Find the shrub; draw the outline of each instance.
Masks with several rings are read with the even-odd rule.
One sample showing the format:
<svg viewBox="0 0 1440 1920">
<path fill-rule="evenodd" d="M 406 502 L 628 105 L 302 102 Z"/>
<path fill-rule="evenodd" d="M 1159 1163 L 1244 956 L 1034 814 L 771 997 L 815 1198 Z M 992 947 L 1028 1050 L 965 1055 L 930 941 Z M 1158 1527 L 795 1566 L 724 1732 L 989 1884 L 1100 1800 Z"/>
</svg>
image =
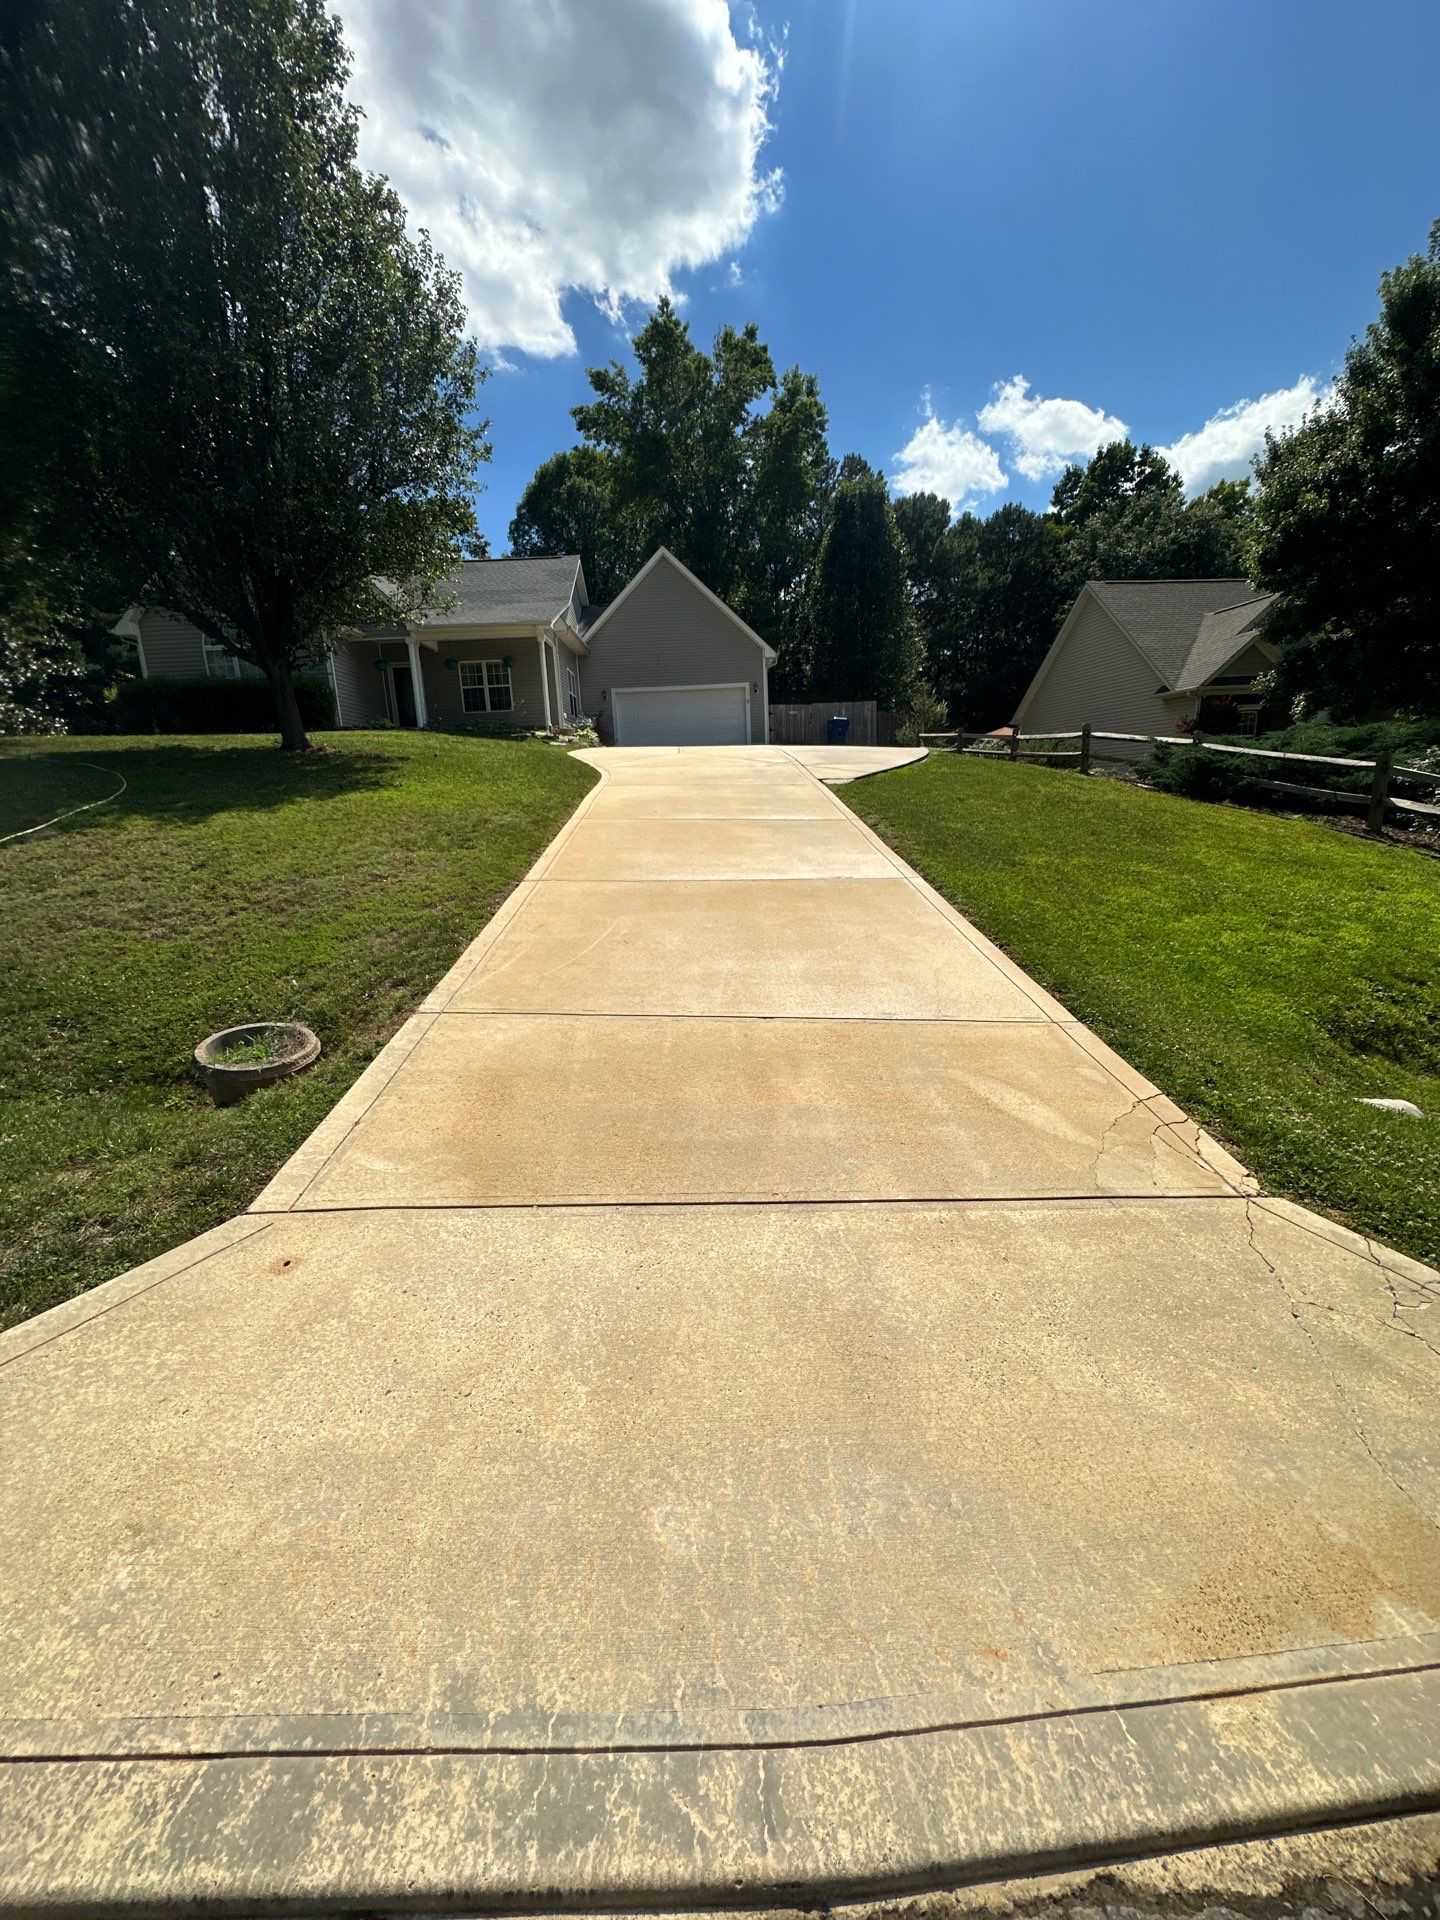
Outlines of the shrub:
<svg viewBox="0 0 1440 1920">
<path fill-rule="evenodd" d="M 1264 799 L 1264 793 L 1244 771 L 1246 763 L 1229 756 L 1210 753 L 1189 744 L 1172 747 L 1154 747 L 1136 769 L 1149 783 L 1166 792 L 1204 800 L 1254 804 Z"/>
<path fill-rule="evenodd" d="M 263 733 L 277 730 L 278 723 L 270 688 L 262 678 L 218 679 L 204 678 L 138 679 L 122 684 L 107 711 L 105 730 L 122 733 Z M 295 682 L 302 721 L 307 729 L 326 729 L 335 727 L 334 699 L 327 679 L 307 676 Z"/>
<path fill-rule="evenodd" d="M 1412 760 L 1427 747 L 1440 744 L 1440 717 L 1418 717 L 1340 726 L 1329 721 L 1305 720 L 1248 741 L 1239 736 L 1214 735 L 1240 745 L 1256 745 L 1285 751 L 1314 753 L 1357 758 L 1373 758 L 1378 751 L 1390 750 L 1403 760 Z"/>
<path fill-rule="evenodd" d="M 920 744 L 920 734 L 943 731 L 946 723 L 946 710 L 944 705 L 928 686 L 922 682 L 913 687 L 907 708 L 903 711 L 895 730 L 895 743 L 901 746 L 915 746 Z"/>
</svg>

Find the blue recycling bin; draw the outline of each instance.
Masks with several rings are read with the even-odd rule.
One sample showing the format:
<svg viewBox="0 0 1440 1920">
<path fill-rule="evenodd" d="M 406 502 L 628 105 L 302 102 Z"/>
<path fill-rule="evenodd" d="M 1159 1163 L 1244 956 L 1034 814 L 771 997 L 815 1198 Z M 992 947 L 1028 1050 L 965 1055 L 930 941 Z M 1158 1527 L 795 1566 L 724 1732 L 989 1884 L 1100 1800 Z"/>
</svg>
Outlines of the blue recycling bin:
<svg viewBox="0 0 1440 1920">
<path fill-rule="evenodd" d="M 830 718 L 828 724 L 828 744 L 835 745 L 840 745 L 846 742 L 850 723 L 849 716 L 835 715 Z"/>
</svg>

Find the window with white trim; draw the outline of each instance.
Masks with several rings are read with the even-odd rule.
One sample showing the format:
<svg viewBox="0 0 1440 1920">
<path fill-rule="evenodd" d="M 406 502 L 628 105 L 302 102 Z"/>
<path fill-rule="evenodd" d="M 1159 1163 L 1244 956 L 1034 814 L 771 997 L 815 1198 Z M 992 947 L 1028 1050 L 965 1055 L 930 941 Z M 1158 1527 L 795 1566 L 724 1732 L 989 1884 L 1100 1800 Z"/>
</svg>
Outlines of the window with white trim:
<svg viewBox="0 0 1440 1920">
<path fill-rule="evenodd" d="M 565 671 L 568 708 L 570 718 L 577 719 L 581 717 L 581 704 L 578 677 L 573 667 L 567 665 Z"/>
<path fill-rule="evenodd" d="M 460 661 L 459 669 L 463 711 L 469 713 L 512 711 L 514 705 L 510 666 L 504 660 Z"/>
<path fill-rule="evenodd" d="M 241 676 L 241 662 L 221 644 L 206 636 L 202 636 L 206 675 L 213 678 L 236 679 Z"/>
</svg>

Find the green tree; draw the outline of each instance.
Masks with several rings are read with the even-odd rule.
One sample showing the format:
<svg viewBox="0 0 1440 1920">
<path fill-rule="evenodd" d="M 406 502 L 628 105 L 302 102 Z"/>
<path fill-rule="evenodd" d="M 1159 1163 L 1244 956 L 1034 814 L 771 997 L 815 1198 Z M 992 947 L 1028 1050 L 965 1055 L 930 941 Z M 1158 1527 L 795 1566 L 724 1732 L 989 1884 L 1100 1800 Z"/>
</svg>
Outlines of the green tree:
<svg viewBox="0 0 1440 1920">
<path fill-rule="evenodd" d="M 839 482 L 818 554 L 810 598 L 814 690 L 822 699 L 874 699 L 886 710 L 904 706 L 915 679 L 918 661 L 914 627 L 907 600 L 904 547 L 883 477 L 876 475 Z"/>
<path fill-rule="evenodd" d="M 951 503 L 932 492 L 899 497 L 894 503 L 894 514 L 904 548 L 908 600 L 928 685 L 948 708 L 953 692 L 954 629 L 956 572 L 962 536 L 951 538 Z"/>
<path fill-rule="evenodd" d="M 47 546 L 104 552 L 144 598 L 175 611 L 267 675 L 286 748 L 307 746 L 292 680 L 335 626 L 405 613 L 428 595 L 473 532 L 473 468 L 488 450 L 470 417 L 479 376 L 458 286 L 427 239 L 406 237 L 403 207 L 389 185 L 356 167 L 356 114 L 343 95 L 349 65 L 337 22 L 314 0 L 43 0 L 0 51 L 9 110 L 3 124 L 0 321 L 33 337 L 44 373 L 37 396 L 76 437 L 73 473 L 36 504 Z"/>
<path fill-rule="evenodd" d="M 674 305 L 664 299 L 633 340 L 634 371 L 616 361 L 587 374 L 595 398 L 573 409 L 584 443 L 542 463 L 523 494 L 510 530 L 513 551 L 526 553 L 580 551 L 595 598 L 610 598 L 657 546 L 665 545 L 778 649 L 776 692 L 797 693 L 805 678 L 806 591 L 834 482 L 825 411 L 815 377 L 793 367 L 778 378 L 755 326 L 722 329 L 709 354 L 696 347 Z"/>
<path fill-rule="evenodd" d="M 1280 686 L 1349 716 L 1362 717 L 1387 708 L 1440 712 L 1440 313 L 1440 226 L 1435 223 L 1427 249 L 1381 277 L 1379 316 L 1348 352 L 1332 401 L 1291 432 L 1268 440 L 1257 469 L 1260 487 L 1252 539 L 1255 582 L 1282 595 L 1266 631 L 1281 644 Z"/>
<path fill-rule="evenodd" d="M 774 385 L 774 367 L 753 323 L 741 331 L 722 328 L 710 356 L 693 345 L 688 328 L 669 300 L 663 298 L 632 344 L 638 368 L 634 376 L 618 360 L 588 372 L 595 399 L 572 410 L 582 437 L 612 459 L 612 498 L 643 555 L 664 544 L 723 598 L 734 590 L 749 461 L 748 427 L 757 403 Z"/>
<path fill-rule="evenodd" d="M 958 720 L 970 726 L 989 727 L 1007 723 L 1053 639 L 1073 597 L 1066 571 L 1062 539 L 1053 519 L 1011 502 L 978 524 L 974 540 L 969 604 L 959 628 L 953 697 Z"/>
<path fill-rule="evenodd" d="M 1108 516 L 1142 500 L 1165 500 L 1179 507 L 1183 495 L 1180 479 L 1159 452 L 1145 443 L 1138 447 L 1125 439 L 1102 446 L 1087 463 L 1067 466 L 1052 491 L 1052 511 L 1058 524 L 1068 528 L 1080 528 L 1101 517 Z"/>
<path fill-rule="evenodd" d="M 777 698 L 798 697 L 809 679 L 808 586 L 818 553 L 834 479 L 834 465 L 828 449 L 827 417 L 816 378 L 794 366 L 781 376 L 769 406 L 746 425 L 746 480 L 740 517 L 733 604 L 750 626 L 778 649 L 771 680 Z"/>
<path fill-rule="evenodd" d="M 1186 504 L 1180 477 L 1157 449 L 1121 440 L 1101 448 L 1087 465 L 1070 465 L 1058 480 L 1052 495 L 1052 518 L 1062 533 L 1072 595 L 1090 579 L 1216 578 L 1243 574 L 1247 511 L 1237 483 L 1224 483 Z"/>
<path fill-rule="evenodd" d="M 942 543 L 951 523 L 951 504 L 947 499 L 932 493 L 923 492 L 898 498 L 894 503 L 895 518 L 905 549 L 907 578 L 912 606 L 922 626 L 937 594 L 937 562 Z"/>
<path fill-rule="evenodd" d="M 597 603 L 608 601 L 634 572 L 640 557 L 614 494 L 614 456 L 599 447 L 581 446 L 559 452 L 542 463 L 521 495 L 509 528 L 510 549 L 517 556 L 579 554 L 590 594 Z"/>
</svg>

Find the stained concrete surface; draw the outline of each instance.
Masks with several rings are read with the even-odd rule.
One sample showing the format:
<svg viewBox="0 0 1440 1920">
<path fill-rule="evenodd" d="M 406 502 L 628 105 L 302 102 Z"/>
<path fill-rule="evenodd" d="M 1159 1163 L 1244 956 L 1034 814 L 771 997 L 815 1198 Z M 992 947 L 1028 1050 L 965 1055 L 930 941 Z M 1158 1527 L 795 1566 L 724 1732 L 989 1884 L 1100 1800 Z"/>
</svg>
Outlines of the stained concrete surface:
<svg viewBox="0 0 1440 1920">
<path fill-rule="evenodd" d="M 1047 999 L 1003 972 L 981 946 L 935 939 L 935 908 L 899 876 L 886 879 L 647 883 L 577 882 L 540 887 L 524 914 L 513 918 L 488 958 L 444 1004 L 456 1012 L 533 1011 L 539 997 L 559 1015 L 630 1014 L 788 1018 L 1035 1020 L 1045 1018 Z"/>
<path fill-rule="evenodd" d="M 746 1020 L 504 1013 L 468 1016 L 435 1015 L 381 1099 L 361 1113 L 294 1204 L 313 1207 L 430 1206 L 588 1202 L 1061 1197 L 1092 1194 L 1233 1193 L 1236 1189 L 1180 1126 L 1178 1110 L 1151 1108 L 1092 1059 L 1057 1022 Z"/>
<path fill-rule="evenodd" d="M 725 1905 L 802 1889 L 811 1901 L 945 1885 L 1440 1804 L 1440 1478 L 1435 1275 L 1276 1199 L 964 922 L 782 751 L 596 754 L 607 779 L 415 1016 L 243 1218 L 0 1338 L 0 1911 L 289 1911 Z M 677 817 L 626 822 L 608 801 L 629 790 Z"/>
</svg>

